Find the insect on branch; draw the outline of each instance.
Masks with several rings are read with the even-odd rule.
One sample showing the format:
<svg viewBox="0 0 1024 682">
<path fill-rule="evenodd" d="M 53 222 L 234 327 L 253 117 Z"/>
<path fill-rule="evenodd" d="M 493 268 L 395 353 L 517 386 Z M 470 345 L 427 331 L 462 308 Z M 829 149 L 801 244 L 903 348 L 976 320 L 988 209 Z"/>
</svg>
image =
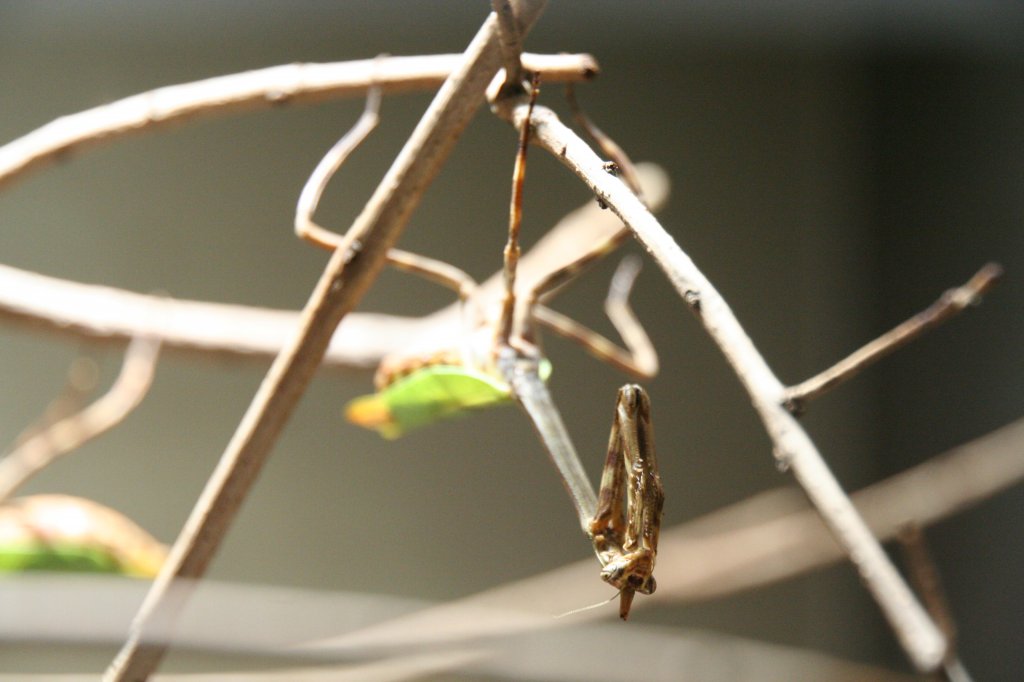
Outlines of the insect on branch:
<svg viewBox="0 0 1024 682">
<path fill-rule="evenodd" d="M 165 601 L 177 579 L 202 577 L 290 416 L 314 374 L 341 319 L 356 306 L 385 264 L 388 249 L 394 245 L 423 195 L 474 114 L 487 87 L 500 67 L 496 20 L 491 15 L 462 55 L 459 65 L 443 85 L 348 234 L 363 246 L 355 259 L 347 249 L 336 249 L 304 307 L 301 327 L 273 363 L 172 548 L 171 554 L 140 608 L 128 639 L 104 675 L 106 682 L 147 679 L 164 657 L 168 645 L 146 642 L 147 628 L 174 621 L 188 594 Z M 526 29 L 538 18 L 544 2 L 520 0 L 517 13 Z"/>
<path fill-rule="evenodd" d="M 772 441 L 777 462 L 791 470 L 855 566 L 895 632 L 909 658 L 920 671 L 931 671 L 941 664 L 946 650 L 945 639 L 907 585 L 835 478 L 807 433 L 783 406 L 785 390 L 719 292 L 624 182 L 606 172 L 604 163 L 582 139 L 560 122 L 554 111 L 538 105 L 531 116 L 536 141 L 588 185 L 599 200 L 605 203 L 618 215 L 657 262 L 681 297 L 693 308 L 699 305 L 700 321 L 725 356 L 748 393 Z M 521 126 L 527 104 L 496 100 L 495 112 L 515 126 Z"/>
</svg>

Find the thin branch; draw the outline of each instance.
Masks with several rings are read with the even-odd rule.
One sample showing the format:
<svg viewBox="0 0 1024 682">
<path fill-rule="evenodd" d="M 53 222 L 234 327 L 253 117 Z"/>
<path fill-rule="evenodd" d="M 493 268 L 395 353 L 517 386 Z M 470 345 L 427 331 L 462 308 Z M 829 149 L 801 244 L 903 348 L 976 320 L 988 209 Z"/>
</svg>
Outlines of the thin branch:
<svg viewBox="0 0 1024 682">
<path fill-rule="evenodd" d="M 139 335 L 160 339 L 164 348 L 209 355 L 271 360 L 297 331 L 300 321 L 298 312 L 227 304 L 174 299 L 169 297 L 144 295 L 110 287 L 77 283 L 29 272 L 0 264 L 0 317 L 54 334 L 100 342 L 121 343 Z M 348 315 L 333 337 L 322 365 L 329 368 L 375 369 L 384 357 L 408 348 L 409 339 L 416 339 L 428 348 L 448 342 L 462 331 L 458 310 L 455 304 L 421 318 L 357 312 Z M 563 218 L 522 258 L 519 275 L 525 286 L 532 286 L 542 274 L 556 270 L 587 240 L 603 238 L 623 228 L 619 218 L 590 200 Z M 664 171 L 650 163 L 637 165 L 649 205 L 656 211 L 666 203 L 670 184 Z M 478 288 L 478 305 L 486 310 L 503 295 L 500 270 Z"/>
<path fill-rule="evenodd" d="M 341 97 L 363 97 L 374 82 L 386 93 L 438 88 L 461 61 L 462 54 L 404 57 L 392 57 L 326 64 L 302 63 L 283 65 L 160 88 L 57 119 L 0 148 L 0 188 L 34 168 L 76 151 L 87 145 L 110 140 L 125 134 L 143 132 L 166 125 L 213 114 L 273 107 L 292 102 L 312 102 Z M 523 53 L 523 61 L 528 69 L 542 73 L 545 81 L 562 82 L 586 80 L 598 73 L 599 67 L 591 55 L 547 55 Z"/>
<path fill-rule="evenodd" d="M 295 232 L 298 237 L 314 245 L 333 251 L 343 242 L 342 237 L 316 224 L 313 217 L 326 187 L 332 177 L 352 153 L 378 125 L 381 99 L 381 91 L 377 88 L 372 88 L 368 94 L 364 111 L 351 129 L 346 132 L 324 156 L 311 173 L 301 191 L 297 204 L 294 221 Z"/>
<path fill-rule="evenodd" d="M 117 425 L 139 404 L 148 391 L 153 377 L 160 345 L 159 341 L 146 337 L 138 337 L 128 346 L 120 374 L 108 392 L 80 412 L 66 417 L 32 435 L 0 461 L 0 503 L 7 499 L 24 483 L 52 462 Z"/>
<path fill-rule="evenodd" d="M 964 285 L 947 291 L 929 307 L 864 346 L 826 370 L 800 383 L 786 389 L 785 405 L 794 413 L 800 413 L 807 402 L 838 386 L 872 364 L 970 307 L 979 303 L 982 296 L 995 284 L 1002 274 L 1002 269 L 997 263 L 987 263 Z"/>
<path fill-rule="evenodd" d="M 927 546 L 923 529 L 915 524 L 907 524 L 897 535 L 897 539 L 910 581 L 924 602 L 929 612 L 947 637 L 949 644 L 948 660 L 956 658 L 957 630 L 950 606 L 944 590 L 938 568 Z"/>
<path fill-rule="evenodd" d="M 303 311 L 302 325 L 296 336 L 276 358 L 173 547 L 170 556 L 139 611 L 128 639 L 103 678 L 109 682 L 147 679 L 165 654 L 167 645 L 145 643 L 145 630 L 152 625 L 159 627 L 173 621 L 188 594 L 166 599 L 176 578 L 201 578 L 272 448 L 323 357 L 337 324 L 359 301 L 385 264 L 388 249 L 394 245 L 416 206 L 480 104 L 484 91 L 500 67 L 496 20 L 492 15 L 486 20 L 451 76 L 447 79 L 345 239 L 345 243 L 334 252 Z M 525 30 L 537 19 L 544 3 L 519 0 L 517 13 Z"/>
<path fill-rule="evenodd" d="M 791 470 L 857 568 L 863 581 L 873 594 L 911 661 L 920 671 L 931 671 L 941 664 L 946 646 L 945 640 L 846 496 L 807 433 L 784 407 L 785 389 L 766 363 L 721 295 L 624 182 L 608 173 L 602 160 L 570 129 L 563 125 L 551 110 L 537 106 L 532 117 L 536 141 L 569 168 L 622 219 L 665 272 L 671 284 L 699 318 L 743 384 L 772 441 L 778 465 Z M 528 108 L 522 103 L 496 101 L 497 112 L 518 128 Z"/>
</svg>

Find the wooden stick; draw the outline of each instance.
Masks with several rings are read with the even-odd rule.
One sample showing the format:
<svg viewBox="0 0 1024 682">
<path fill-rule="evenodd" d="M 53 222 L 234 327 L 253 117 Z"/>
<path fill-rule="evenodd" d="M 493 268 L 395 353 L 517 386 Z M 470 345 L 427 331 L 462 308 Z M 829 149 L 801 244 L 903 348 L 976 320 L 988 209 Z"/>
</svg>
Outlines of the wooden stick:
<svg viewBox="0 0 1024 682">
<path fill-rule="evenodd" d="M 201 578 L 291 414 L 314 373 L 341 318 L 356 305 L 385 264 L 388 249 L 393 246 L 416 206 L 480 103 L 486 87 L 500 67 L 496 20 L 491 14 L 468 47 L 461 62 L 442 87 L 340 247 L 335 251 L 304 309 L 300 331 L 275 360 L 171 550 L 171 554 L 140 609 L 128 639 L 104 676 L 105 682 L 147 680 L 166 653 L 167 644 L 146 642 L 146 631 L 151 625 L 161 630 L 174 621 L 189 592 L 170 593 L 177 578 Z M 536 0 L 519 0 L 516 11 L 524 31 L 528 29 L 539 15 L 544 3 Z"/>
<path fill-rule="evenodd" d="M 306 103 L 341 97 L 364 97 L 372 82 L 378 84 L 385 93 L 437 88 L 460 62 L 463 55 L 442 54 L 429 56 L 391 57 L 325 64 L 307 63 L 288 64 L 160 88 L 57 119 L 0 148 L 0 188 L 31 170 L 89 145 L 111 140 L 126 134 L 149 131 L 164 126 L 214 114 L 268 108 L 288 103 Z M 521 56 L 526 69 L 542 73 L 546 82 L 562 82 L 586 80 L 598 74 L 599 68 L 593 57 L 585 54 L 548 55 L 525 53 Z"/>
</svg>

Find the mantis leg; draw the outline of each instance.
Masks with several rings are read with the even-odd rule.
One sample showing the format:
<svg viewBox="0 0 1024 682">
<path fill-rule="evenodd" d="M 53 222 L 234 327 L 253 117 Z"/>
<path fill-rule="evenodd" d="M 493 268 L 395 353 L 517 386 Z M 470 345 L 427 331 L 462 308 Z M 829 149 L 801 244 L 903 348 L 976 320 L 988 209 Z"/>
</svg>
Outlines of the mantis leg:
<svg viewBox="0 0 1024 682">
<path fill-rule="evenodd" d="M 378 124 L 381 95 L 378 87 L 369 90 L 365 110 L 356 123 L 325 155 L 311 174 L 300 195 L 297 205 L 294 223 L 295 233 L 303 240 L 316 246 L 333 251 L 343 244 L 346 237 L 328 230 L 314 222 L 313 215 L 327 184 L 347 158 Z M 464 328 L 468 330 L 475 328 L 480 320 L 480 311 L 473 296 L 478 285 L 465 271 L 445 262 L 394 248 L 387 253 L 387 262 L 398 269 L 411 273 L 455 291 L 459 297 Z M 472 353 L 467 334 L 462 334 L 466 341 L 461 351 L 466 358 Z"/>
<path fill-rule="evenodd" d="M 625 344 L 623 348 L 572 319 L 546 306 L 538 304 L 533 308 L 533 319 L 556 334 L 580 344 L 591 355 L 639 379 L 652 379 L 658 372 L 657 353 L 645 331 L 629 305 L 628 298 L 640 268 L 640 260 L 635 257 L 628 257 L 622 261 L 613 276 L 605 304 L 606 313 Z"/>
<path fill-rule="evenodd" d="M 620 617 L 627 619 L 635 593 L 651 594 L 656 586 L 653 575 L 663 504 L 663 493 L 655 457 L 648 396 L 640 386 L 628 385 L 619 390 L 599 496 L 595 495 L 557 409 L 539 373 L 539 351 L 529 337 L 534 318 L 559 333 L 582 342 L 598 355 L 609 359 L 618 355 L 592 338 L 597 338 L 628 358 L 631 354 L 569 319 L 539 305 L 540 296 L 557 288 L 574 276 L 579 270 L 616 247 L 623 240 L 622 232 L 600 242 L 569 264 L 542 278 L 517 305 L 515 287 L 522 194 L 531 117 L 538 90 L 535 79 L 527 113 L 521 130 L 513 180 L 508 242 L 504 251 L 505 295 L 496 338 L 496 361 L 513 394 L 528 415 L 560 473 L 575 506 L 583 528 L 591 538 L 602 568 L 601 577 L 620 591 Z M 608 304 L 609 315 L 630 347 L 645 347 L 649 350 L 648 365 L 655 354 L 648 339 L 628 308 L 628 294 L 638 270 L 636 262 L 628 262 L 614 276 Z"/>
<path fill-rule="evenodd" d="M 626 385 L 619 390 L 595 514 L 589 528 L 596 553 L 602 565 L 601 578 L 620 590 L 620 616 L 624 621 L 628 616 L 635 593 L 652 594 L 656 587 L 653 574 L 660 528 L 664 495 L 657 467 L 651 422 L 649 397 L 638 385 Z"/>
<path fill-rule="evenodd" d="M 311 174 L 300 195 L 297 205 L 294 226 L 295 234 L 308 243 L 332 251 L 344 243 L 345 236 L 331 231 L 314 222 L 313 215 L 327 184 L 347 158 L 366 138 L 378 124 L 381 95 L 379 87 L 370 88 L 364 111 L 356 123 L 325 155 Z M 477 287 L 476 282 L 462 270 L 445 262 L 397 249 L 390 249 L 387 257 L 388 263 L 401 270 L 414 274 L 456 291 L 463 302 L 468 301 Z"/>
</svg>

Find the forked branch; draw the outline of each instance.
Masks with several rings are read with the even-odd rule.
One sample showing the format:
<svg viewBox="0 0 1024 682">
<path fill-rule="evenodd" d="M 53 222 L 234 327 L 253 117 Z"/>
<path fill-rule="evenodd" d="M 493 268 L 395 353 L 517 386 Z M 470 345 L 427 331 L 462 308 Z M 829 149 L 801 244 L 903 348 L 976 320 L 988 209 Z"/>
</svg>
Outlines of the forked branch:
<svg viewBox="0 0 1024 682">
<path fill-rule="evenodd" d="M 598 198 L 618 215 L 658 263 L 682 299 L 695 312 L 743 384 L 770 437 L 778 463 L 792 471 L 859 572 L 881 608 L 911 661 L 921 671 L 931 671 L 941 664 L 946 650 L 945 638 L 926 613 L 837 482 L 807 433 L 784 407 L 785 387 L 775 376 L 721 295 L 625 183 L 607 172 L 604 162 L 550 110 L 539 106 L 533 112 L 534 139 L 582 179 Z M 527 105 L 521 101 L 497 100 L 496 111 L 518 128 L 526 115 Z"/>
<path fill-rule="evenodd" d="M 987 263 L 964 285 L 947 291 L 932 305 L 864 346 L 826 370 L 796 385 L 787 388 L 785 392 L 785 403 L 788 409 L 796 414 L 801 413 L 807 402 L 838 386 L 872 364 L 972 306 L 980 302 L 981 297 L 995 284 L 1002 274 L 1002 269 L 997 263 Z"/>
</svg>

